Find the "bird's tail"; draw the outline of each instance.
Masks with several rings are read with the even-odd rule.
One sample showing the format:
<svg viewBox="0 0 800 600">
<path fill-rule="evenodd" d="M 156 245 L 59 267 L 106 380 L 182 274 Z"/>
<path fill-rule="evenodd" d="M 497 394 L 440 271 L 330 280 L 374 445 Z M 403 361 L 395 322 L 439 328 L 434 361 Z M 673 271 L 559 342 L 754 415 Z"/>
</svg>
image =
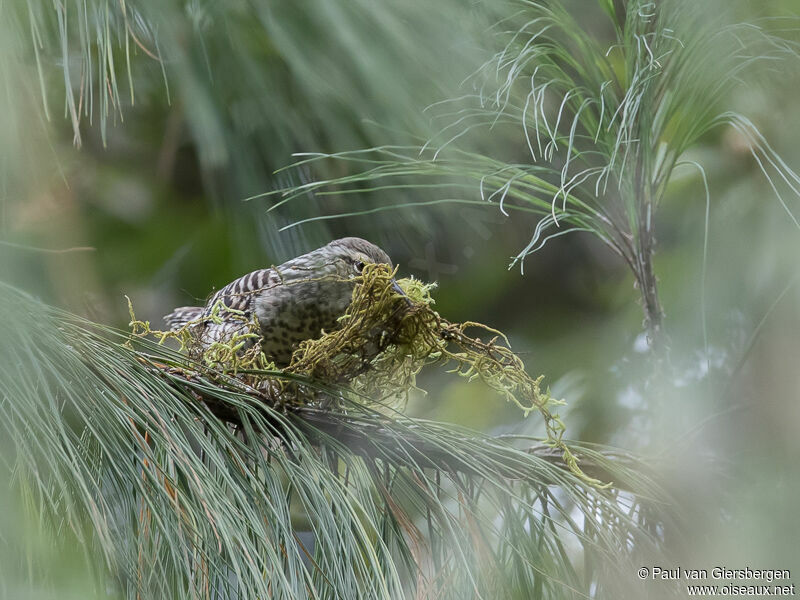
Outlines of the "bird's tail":
<svg viewBox="0 0 800 600">
<path fill-rule="evenodd" d="M 186 306 L 177 308 L 167 315 L 163 317 L 170 331 L 171 330 L 176 330 L 182 327 L 191 321 L 198 319 L 202 314 L 205 308 L 201 307 Z"/>
</svg>

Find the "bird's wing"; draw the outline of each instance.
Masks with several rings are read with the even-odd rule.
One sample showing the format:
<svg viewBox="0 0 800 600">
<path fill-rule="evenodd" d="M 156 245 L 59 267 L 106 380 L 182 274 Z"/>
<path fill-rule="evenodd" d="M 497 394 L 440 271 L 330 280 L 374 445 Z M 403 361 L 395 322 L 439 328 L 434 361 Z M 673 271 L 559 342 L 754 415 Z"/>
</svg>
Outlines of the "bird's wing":
<svg viewBox="0 0 800 600">
<path fill-rule="evenodd" d="M 163 317 L 168 326 L 169 330 L 176 330 L 182 327 L 191 321 L 200 318 L 204 312 L 204 307 L 186 306 L 177 308 L 167 315 Z"/>
<path fill-rule="evenodd" d="M 221 300 L 223 304 L 219 311 L 224 320 L 225 308 L 241 311 L 247 320 L 252 319 L 253 309 L 253 298 L 259 292 L 279 284 L 280 279 L 273 269 L 261 269 L 247 274 L 231 282 L 213 295 L 204 307 L 183 307 L 177 308 L 163 318 L 171 331 L 175 330 L 200 317 L 210 317 L 217 305 Z M 236 320 L 237 327 L 242 324 L 242 320 Z M 206 325 L 219 325 L 206 323 Z"/>
<path fill-rule="evenodd" d="M 218 303 L 222 303 L 222 311 L 227 308 L 236 311 L 241 311 L 248 318 L 252 317 L 255 297 L 261 293 L 268 293 L 269 289 L 281 284 L 281 280 L 277 272 L 271 268 L 253 271 L 229 283 L 213 295 L 206 305 L 204 315 L 209 316 L 215 308 Z"/>
<path fill-rule="evenodd" d="M 269 268 L 251 272 L 229 283 L 211 297 L 204 308 L 203 317 L 210 317 L 215 316 L 222 318 L 220 323 L 217 318 L 206 320 L 203 324 L 203 329 L 201 333 L 202 344 L 209 345 L 215 342 L 224 342 L 231 339 L 235 335 L 239 335 L 249 332 L 249 323 L 253 320 L 256 296 L 262 293 L 269 293 L 269 289 L 281 284 L 280 278 L 274 269 Z"/>
</svg>

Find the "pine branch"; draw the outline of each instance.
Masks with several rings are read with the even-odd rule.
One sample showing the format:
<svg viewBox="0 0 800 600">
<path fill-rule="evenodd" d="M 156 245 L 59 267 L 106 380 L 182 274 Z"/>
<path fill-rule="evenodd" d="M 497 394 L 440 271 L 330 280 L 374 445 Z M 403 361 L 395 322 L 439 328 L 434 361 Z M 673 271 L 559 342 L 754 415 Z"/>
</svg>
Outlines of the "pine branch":
<svg viewBox="0 0 800 600">
<path fill-rule="evenodd" d="M 395 465 L 480 476 L 478 456 L 490 457 L 504 468 L 496 474 L 504 478 L 531 481 L 540 484 L 559 485 L 557 476 L 542 482 L 541 473 L 532 474 L 526 471 L 519 457 L 520 451 L 536 457 L 558 469 L 568 472 L 569 468 L 559 449 L 543 443 L 520 450 L 510 443 L 519 436 L 486 436 L 474 431 L 460 429 L 448 424 L 416 419 L 402 415 L 391 417 L 366 409 L 348 412 L 322 405 L 285 405 L 284 411 L 315 445 L 324 445 L 334 441 L 345 446 L 353 453 L 368 458 L 388 460 Z M 607 451 L 599 452 L 580 449 L 574 451 L 585 474 L 604 482 L 611 482 L 616 489 L 629 489 L 624 474 L 636 472 L 637 480 L 641 483 L 643 464 L 625 453 Z M 168 379 L 170 384 L 183 391 L 188 390 L 217 417 L 232 424 L 241 425 L 242 417 L 240 410 L 205 392 L 209 382 L 197 374 L 165 366 L 150 364 L 158 373 Z M 432 440 L 431 429 L 450 432 L 475 445 L 475 462 L 465 460 L 463 454 L 450 451 L 444 438 L 440 444 Z M 274 402 L 269 396 L 237 379 L 228 379 L 224 385 L 233 385 L 253 400 L 252 408 L 271 406 Z M 270 420 L 278 428 L 283 424 L 275 419 Z M 262 416 L 269 418 L 269 412 L 264 409 Z"/>
<path fill-rule="evenodd" d="M 36 516 L 58 531 L 70 525 L 77 534 L 91 533 L 99 551 L 92 564 L 108 565 L 109 581 L 131 582 L 127 597 L 193 597 L 207 595 L 254 597 L 303 597 L 312 586 L 320 591 L 315 597 L 402 598 L 409 582 L 419 581 L 412 593 L 445 597 L 512 597 L 520 590 L 538 589 L 537 598 L 562 598 L 565 590 L 604 589 L 603 572 L 621 581 L 634 567 L 632 552 L 658 552 L 661 534 L 650 523 L 670 523 L 661 513 L 667 495 L 636 465 L 590 448 L 575 448 L 586 470 L 626 492 L 596 489 L 565 466 L 554 449 L 538 446 L 536 438 L 491 437 L 450 424 L 378 413 L 368 404 L 344 404 L 350 395 L 301 377 L 263 371 L 227 376 L 151 340 L 131 337 L 42 304 L 11 287 L 0 285 L 0 301 L 9 316 L 0 322 L 0 400 L 0 438 L 11 440 L 14 475 L 38 499 Z M 288 379 L 280 388 L 313 390 L 313 404 L 275 406 L 275 386 L 260 392 L 246 381 L 270 382 Z M 563 547 L 574 542 L 601 567 L 587 580 Z M 297 531 L 314 531 L 313 569 L 308 568 L 308 554 L 295 543 Z M 573 519 L 576 510 L 588 518 Z"/>
</svg>

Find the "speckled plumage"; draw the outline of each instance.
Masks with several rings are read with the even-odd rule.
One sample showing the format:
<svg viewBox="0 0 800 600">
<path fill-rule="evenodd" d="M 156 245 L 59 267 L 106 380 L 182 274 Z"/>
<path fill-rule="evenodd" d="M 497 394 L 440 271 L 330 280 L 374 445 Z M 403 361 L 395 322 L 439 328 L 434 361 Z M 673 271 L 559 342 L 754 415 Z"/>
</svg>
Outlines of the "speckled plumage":
<svg viewBox="0 0 800 600">
<path fill-rule="evenodd" d="M 176 329 L 193 320 L 210 316 L 216 305 L 223 323 L 217 323 L 207 320 L 198 324 L 198 338 L 205 348 L 214 342 L 230 340 L 233 335 L 247 332 L 249 322 L 256 316 L 263 336 L 262 346 L 265 354 L 279 365 L 287 365 L 294 349 L 300 341 L 318 337 L 322 331 L 334 329 L 337 320 L 345 311 L 351 300 L 355 278 L 366 263 L 382 263 L 392 265 L 388 255 L 378 247 L 360 238 L 351 237 L 335 240 L 320 248 L 275 267 L 253 271 L 231 282 L 214 294 L 203 307 L 181 307 L 164 317 L 170 329 Z M 241 311 L 242 315 L 237 317 L 233 311 Z"/>
</svg>

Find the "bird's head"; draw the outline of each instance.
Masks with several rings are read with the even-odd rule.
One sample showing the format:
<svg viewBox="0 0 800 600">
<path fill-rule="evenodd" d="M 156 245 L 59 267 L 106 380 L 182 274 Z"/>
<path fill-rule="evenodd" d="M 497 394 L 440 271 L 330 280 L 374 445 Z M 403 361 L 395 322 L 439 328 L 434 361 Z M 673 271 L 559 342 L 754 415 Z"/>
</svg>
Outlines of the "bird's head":
<svg viewBox="0 0 800 600">
<path fill-rule="evenodd" d="M 366 264 L 385 264 L 393 268 L 392 262 L 388 255 L 379 247 L 363 239 L 356 237 L 348 237 L 335 240 L 328 244 L 329 251 L 339 260 L 346 264 L 346 269 L 354 274 L 360 274 Z"/>
<path fill-rule="evenodd" d="M 390 269 L 394 268 L 391 259 L 381 248 L 361 238 L 355 237 L 348 237 L 335 240 L 328 244 L 328 248 L 337 258 L 345 263 L 345 269 L 355 275 L 360 275 L 366 264 L 386 264 Z M 392 289 L 405 298 L 407 303 L 411 304 L 406 294 L 393 278 L 392 281 Z"/>
</svg>

